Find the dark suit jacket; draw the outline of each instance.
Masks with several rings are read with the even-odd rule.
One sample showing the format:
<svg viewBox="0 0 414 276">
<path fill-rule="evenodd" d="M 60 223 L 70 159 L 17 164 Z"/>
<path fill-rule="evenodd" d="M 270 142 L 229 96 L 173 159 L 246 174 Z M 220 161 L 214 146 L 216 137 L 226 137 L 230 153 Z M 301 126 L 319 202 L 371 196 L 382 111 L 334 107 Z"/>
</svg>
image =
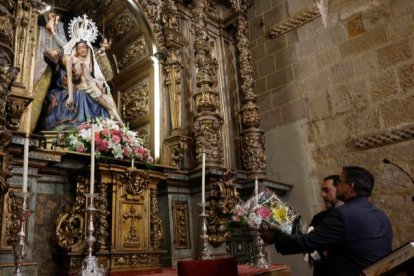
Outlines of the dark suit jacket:
<svg viewBox="0 0 414 276">
<path fill-rule="evenodd" d="M 372 205 L 366 197 L 358 197 L 350 200 L 340 207 L 333 209 L 315 229 L 306 235 L 289 235 L 278 232 L 275 236 L 275 243 L 277 251 L 283 254 L 295 254 L 303 252 L 311 252 L 315 250 L 319 250 L 328 249 L 328 260 L 330 275 L 341 276 L 359 276 L 363 268 L 371 264 L 383 256 L 391 252 L 392 242 L 392 229 L 390 223 L 384 212 Z"/>
<path fill-rule="evenodd" d="M 325 256 L 324 255 L 324 251 L 328 251 L 326 250 L 318 250 L 319 255 L 321 256 L 321 260 L 315 261 L 312 263 L 313 267 L 313 276 L 332 276 L 330 273 L 330 269 L 329 264 Z M 324 219 L 334 208 L 333 206 L 332 208 L 322 211 L 318 213 L 313 217 L 311 222 L 310 225 L 311 226 L 315 227 L 319 225 Z"/>
</svg>

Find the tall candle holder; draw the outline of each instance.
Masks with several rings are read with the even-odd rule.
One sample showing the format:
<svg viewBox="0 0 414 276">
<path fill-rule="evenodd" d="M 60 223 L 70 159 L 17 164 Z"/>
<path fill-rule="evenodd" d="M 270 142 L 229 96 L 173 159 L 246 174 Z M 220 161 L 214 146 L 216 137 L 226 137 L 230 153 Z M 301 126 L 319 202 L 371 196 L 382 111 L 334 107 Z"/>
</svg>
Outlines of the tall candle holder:
<svg viewBox="0 0 414 276">
<path fill-rule="evenodd" d="M 264 250 L 264 242 L 260 236 L 258 229 L 257 231 L 256 229 L 253 233 L 255 245 L 257 250 L 257 254 L 256 254 L 254 262 L 254 266 L 257 268 L 268 268 L 268 263 L 263 252 Z"/>
<path fill-rule="evenodd" d="M 97 210 L 93 205 L 94 198 L 99 194 L 85 193 L 86 200 L 88 205 L 86 209 L 84 210 L 86 214 L 87 220 L 87 235 L 85 240 L 86 246 L 86 250 L 87 254 L 83 261 L 81 273 L 82 276 L 101 276 L 105 275 L 105 271 L 103 267 L 98 267 L 97 258 L 92 255 L 93 251 L 93 246 L 96 241 L 96 239 L 93 234 L 95 229 L 94 228 L 93 221 L 94 215 Z"/>
<path fill-rule="evenodd" d="M 209 237 L 207 231 L 207 219 L 208 215 L 205 212 L 205 208 L 206 204 L 204 203 L 201 204 L 203 212 L 200 215 L 201 219 L 202 217 L 202 233 L 200 236 L 202 240 L 202 246 L 201 255 L 201 259 L 204 260 L 212 259 L 214 258 L 208 248 L 208 239 Z"/>
<path fill-rule="evenodd" d="M 22 198 L 23 203 L 22 204 L 22 208 L 17 211 L 19 216 L 20 224 L 20 231 L 16 234 L 17 238 L 16 241 L 13 245 L 14 262 L 16 269 L 14 275 L 20 276 L 24 275 L 21 271 L 21 267 L 23 264 L 24 258 L 26 257 L 27 253 L 26 227 L 27 219 L 31 216 L 32 212 L 28 207 L 31 200 L 33 194 L 26 191 L 27 192 L 20 192 L 15 194 L 18 198 Z"/>
</svg>

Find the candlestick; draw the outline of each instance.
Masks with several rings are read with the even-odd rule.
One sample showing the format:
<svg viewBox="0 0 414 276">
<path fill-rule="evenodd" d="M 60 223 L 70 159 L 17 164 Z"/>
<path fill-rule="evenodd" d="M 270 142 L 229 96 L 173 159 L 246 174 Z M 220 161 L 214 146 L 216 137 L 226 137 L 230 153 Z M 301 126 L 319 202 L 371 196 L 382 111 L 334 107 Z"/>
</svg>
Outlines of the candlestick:
<svg viewBox="0 0 414 276">
<path fill-rule="evenodd" d="M 91 164 L 90 183 L 90 194 L 93 194 L 94 192 L 94 183 L 95 165 L 95 137 L 94 132 L 95 134 L 95 127 L 93 122 L 91 125 Z"/>
<path fill-rule="evenodd" d="M 203 149 L 202 158 L 202 184 L 201 188 L 202 194 L 202 202 L 203 214 L 205 214 L 205 169 L 206 155 Z"/>
<path fill-rule="evenodd" d="M 255 195 L 256 203 L 258 206 L 259 201 L 258 190 L 258 179 L 256 175 L 255 182 Z"/>
<path fill-rule="evenodd" d="M 26 136 L 24 140 L 24 148 L 23 167 L 23 183 L 22 192 L 24 193 L 28 191 L 27 189 L 28 181 L 28 163 L 29 147 L 29 143 L 30 139 L 28 134 L 26 134 Z"/>
</svg>

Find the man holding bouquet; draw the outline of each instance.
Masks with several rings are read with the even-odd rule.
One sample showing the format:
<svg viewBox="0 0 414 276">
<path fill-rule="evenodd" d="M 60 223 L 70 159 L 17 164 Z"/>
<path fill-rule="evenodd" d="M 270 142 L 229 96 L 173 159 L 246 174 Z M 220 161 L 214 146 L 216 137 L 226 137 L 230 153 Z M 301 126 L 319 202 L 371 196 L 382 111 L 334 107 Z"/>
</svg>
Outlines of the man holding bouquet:
<svg viewBox="0 0 414 276">
<path fill-rule="evenodd" d="M 322 183 L 321 190 L 321 195 L 323 199 L 325 206 L 325 210 L 318 213 L 312 218 L 310 225 L 309 232 L 311 231 L 322 222 L 325 217 L 335 208 L 340 206 L 344 203 L 336 198 L 336 187 L 339 181 L 340 177 L 339 175 L 331 175 L 324 178 Z M 328 250 L 316 250 L 311 253 L 305 255 L 305 260 L 313 265 L 313 276 L 330 276 L 329 271 L 329 265 L 327 262 Z"/>
<path fill-rule="evenodd" d="M 263 231 L 262 238 L 268 243 L 274 242 L 277 251 L 283 254 L 293 254 L 310 252 L 327 249 L 329 252 L 326 263 L 329 275 L 342 276 L 360 276 L 363 269 L 385 255 L 391 252 L 392 242 L 392 229 L 389 220 L 383 211 L 372 205 L 369 200 L 374 184 L 374 176 L 364 168 L 353 166 L 344 167 L 336 187 L 337 199 L 342 200 L 345 204 L 333 209 L 314 230 L 305 235 L 289 235 L 279 231 Z"/>
</svg>

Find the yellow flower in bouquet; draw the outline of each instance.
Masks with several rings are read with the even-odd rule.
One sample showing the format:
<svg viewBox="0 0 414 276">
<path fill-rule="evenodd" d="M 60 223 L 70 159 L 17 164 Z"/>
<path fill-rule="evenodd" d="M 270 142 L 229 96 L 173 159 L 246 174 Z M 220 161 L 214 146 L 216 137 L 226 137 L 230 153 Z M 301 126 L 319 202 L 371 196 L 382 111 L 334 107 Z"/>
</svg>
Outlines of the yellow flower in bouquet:
<svg viewBox="0 0 414 276">
<path fill-rule="evenodd" d="M 282 206 L 278 208 L 276 207 L 272 207 L 270 208 L 272 212 L 272 217 L 276 222 L 281 223 L 288 220 L 287 213 L 288 211 L 286 207 L 284 206 Z"/>
</svg>

